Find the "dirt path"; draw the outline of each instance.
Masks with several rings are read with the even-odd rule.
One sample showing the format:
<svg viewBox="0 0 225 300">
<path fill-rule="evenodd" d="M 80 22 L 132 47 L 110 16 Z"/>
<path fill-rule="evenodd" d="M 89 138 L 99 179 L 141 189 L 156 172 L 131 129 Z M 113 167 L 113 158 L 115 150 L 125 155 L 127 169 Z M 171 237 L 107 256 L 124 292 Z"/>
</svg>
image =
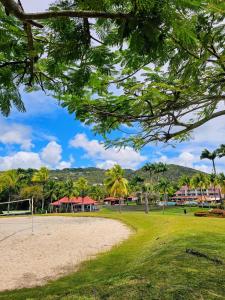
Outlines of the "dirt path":
<svg viewBox="0 0 225 300">
<path fill-rule="evenodd" d="M 75 271 L 79 263 L 92 257 L 98 253 L 108 250 L 114 245 L 127 238 L 131 231 L 128 228 L 118 221 L 100 218 L 81 217 L 77 218 L 69 217 L 34 217 L 34 234 L 31 233 L 31 217 L 22 217 L 20 218 L 0 218 L 0 291 L 25 287 L 30 287 L 45 284 L 48 280 L 57 278 L 70 272 Z"/>
</svg>

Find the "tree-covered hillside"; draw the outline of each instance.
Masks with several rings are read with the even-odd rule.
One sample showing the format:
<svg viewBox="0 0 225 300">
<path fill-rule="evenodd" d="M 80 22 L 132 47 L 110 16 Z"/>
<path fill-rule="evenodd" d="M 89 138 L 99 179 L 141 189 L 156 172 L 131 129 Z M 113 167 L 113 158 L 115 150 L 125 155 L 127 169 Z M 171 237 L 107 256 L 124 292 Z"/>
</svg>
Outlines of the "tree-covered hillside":
<svg viewBox="0 0 225 300">
<path fill-rule="evenodd" d="M 87 178 L 90 184 L 101 183 L 103 182 L 104 178 L 105 170 L 93 167 L 90 167 L 86 168 L 74 168 L 59 170 L 53 170 L 49 173 L 51 178 L 56 178 L 60 180 L 66 179 L 67 177 L 71 178 L 75 180 L 79 178 L 79 177 L 83 177 Z M 177 165 L 169 164 L 168 167 L 168 172 L 167 170 L 163 176 L 164 176 L 171 180 L 171 181 L 175 181 L 179 179 L 182 175 L 192 176 L 194 174 L 198 172 L 198 171 L 191 168 L 189 168 Z M 130 180 L 130 179 L 136 175 L 143 176 L 141 177 L 145 178 L 147 182 L 149 178 L 149 173 L 144 171 L 145 170 L 141 169 L 135 171 L 130 169 L 126 169 L 125 172 L 125 177 Z"/>
</svg>

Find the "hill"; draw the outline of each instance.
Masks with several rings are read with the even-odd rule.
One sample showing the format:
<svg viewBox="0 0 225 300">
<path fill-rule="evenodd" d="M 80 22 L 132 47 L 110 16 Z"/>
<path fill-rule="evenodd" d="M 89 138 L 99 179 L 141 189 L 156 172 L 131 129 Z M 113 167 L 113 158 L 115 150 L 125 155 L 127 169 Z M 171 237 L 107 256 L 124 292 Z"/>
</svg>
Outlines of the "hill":
<svg viewBox="0 0 225 300">
<path fill-rule="evenodd" d="M 102 183 L 104 179 L 104 175 L 106 171 L 102 169 L 93 167 L 89 167 L 85 168 L 72 168 L 60 170 L 54 170 L 50 171 L 50 177 L 53 178 L 57 178 L 61 180 L 68 178 L 72 178 L 74 180 L 78 179 L 80 177 L 84 177 L 88 179 L 89 183 L 94 184 L 98 183 L 98 185 Z M 171 164 L 168 165 L 168 171 L 163 175 L 167 178 L 172 181 L 176 181 L 183 175 L 191 176 L 200 171 L 198 171 L 194 169 L 177 165 Z M 141 176 L 147 180 L 149 179 L 149 173 L 144 171 L 143 169 L 133 170 L 129 169 L 125 169 L 125 177 L 129 180 L 136 175 L 137 175 Z"/>
</svg>

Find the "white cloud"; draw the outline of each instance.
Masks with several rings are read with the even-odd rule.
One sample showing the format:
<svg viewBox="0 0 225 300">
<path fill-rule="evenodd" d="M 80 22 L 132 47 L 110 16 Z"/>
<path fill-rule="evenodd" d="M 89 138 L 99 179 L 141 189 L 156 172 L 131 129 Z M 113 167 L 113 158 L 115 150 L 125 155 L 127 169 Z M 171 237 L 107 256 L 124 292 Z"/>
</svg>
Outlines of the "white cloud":
<svg viewBox="0 0 225 300">
<path fill-rule="evenodd" d="M 116 163 L 120 164 L 124 168 L 130 168 L 134 169 L 138 167 L 140 163 L 144 162 L 148 158 L 133 150 L 132 148 L 128 147 L 120 149 L 115 148 L 105 149 L 103 144 L 102 144 L 97 140 L 88 140 L 86 134 L 78 134 L 70 141 L 70 145 L 75 148 L 82 148 L 85 152 L 87 157 L 95 161 L 96 166 L 103 166 L 101 167 L 111 166 Z"/>
<path fill-rule="evenodd" d="M 172 157 L 168 157 L 165 155 L 160 156 L 160 158 L 155 160 L 159 161 L 158 160 L 163 162 L 165 163 L 176 164 L 181 165 L 187 167 L 193 167 L 193 163 L 195 162 L 196 158 L 194 155 L 189 152 L 181 152 L 178 156 Z"/>
<path fill-rule="evenodd" d="M 62 161 L 62 149 L 61 145 L 53 141 L 46 145 L 40 152 L 36 152 L 20 151 L 16 153 L 10 155 L 4 156 L 0 156 L 0 170 L 4 170 L 20 168 L 25 168 L 23 169 L 31 168 L 38 169 L 43 166 L 45 166 L 50 169 L 57 169 L 70 168 L 73 161 L 71 157 L 69 161 Z"/>
<path fill-rule="evenodd" d="M 211 173 L 212 171 L 212 162 L 208 160 L 201 160 L 199 155 L 191 153 L 191 152 L 184 151 L 179 154 L 180 155 L 174 156 L 168 155 L 162 155 L 155 159 L 155 161 L 160 161 L 169 164 L 175 164 L 191 168 L 202 171 L 207 173 Z M 217 172 L 224 172 L 225 168 L 225 158 L 223 158 L 218 161 L 217 160 L 216 166 Z"/>
<path fill-rule="evenodd" d="M 61 161 L 56 167 L 56 169 L 60 169 L 61 170 L 66 168 L 70 168 L 72 164 L 71 161 Z"/>
<path fill-rule="evenodd" d="M 55 118 L 56 117 L 56 113 L 59 109 L 64 110 L 58 104 L 57 100 L 55 99 L 50 95 L 45 94 L 43 91 L 40 91 L 29 93 L 22 91 L 21 90 L 22 99 L 24 103 L 26 109 L 26 113 L 19 112 L 17 109 L 13 108 L 11 113 L 9 117 L 10 120 L 16 120 L 20 119 L 21 120 L 25 120 L 38 116 Z"/>
<path fill-rule="evenodd" d="M 214 146 L 215 148 L 219 146 L 219 144 L 224 143 L 225 131 L 225 117 L 223 116 L 222 116 L 208 122 L 202 126 L 196 129 L 192 134 L 194 139 L 191 142 L 199 144 L 205 143 Z"/>
<path fill-rule="evenodd" d="M 61 145 L 54 141 L 52 141 L 47 144 L 47 145 L 41 152 L 41 157 L 44 162 L 52 166 L 53 165 L 57 165 L 60 161 L 62 157 L 62 149 Z"/>
<path fill-rule="evenodd" d="M 0 157 L 0 170 L 4 170 L 20 168 L 25 168 L 23 169 L 32 168 L 39 169 L 43 164 L 38 153 L 21 151 L 9 156 Z"/>
<path fill-rule="evenodd" d="M 5 145 L 18 145 L 20 146 L 22 150 L 30 150 L 33 146 L 31 138 L 32 131 L 30 127 L 15 123 L 7 123 L 2 120 L 0 120 L 0 143 L 4 144 Z"/>
<path fill-rule="evenodd" d="M 105 169 L 109 169 L 113 167 L 117 162 L 109 160 L 106 160 L 106 161 L 98 163 L 96 165 L 97 168 Z"/>
</svg>

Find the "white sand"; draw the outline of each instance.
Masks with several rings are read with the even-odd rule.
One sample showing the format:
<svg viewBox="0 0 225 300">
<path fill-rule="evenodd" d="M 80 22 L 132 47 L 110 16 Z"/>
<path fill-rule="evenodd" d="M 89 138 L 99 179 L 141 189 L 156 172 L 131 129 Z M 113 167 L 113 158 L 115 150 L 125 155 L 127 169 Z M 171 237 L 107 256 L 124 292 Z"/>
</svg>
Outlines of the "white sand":
<svg viewBox="0 0 225 300">
<path fill-rule="evenodd" d="M 0 218 L 0 291 L 25 287 L 30 287 L 44 284 L 51 279 L 54 279 L 77 270 L 78 264 L 83 261 L 95 256 L 98 253 L 108 250 L 114 245 L 128 237 L 130 230 L 120 222 L 113 220 L 100 218 L 82 217 L 77 218 L 69 217 L 34 217 L 34 234 L 31 233 L 31 217 L 22 217 L 20 218 Z"/>
</svg>

